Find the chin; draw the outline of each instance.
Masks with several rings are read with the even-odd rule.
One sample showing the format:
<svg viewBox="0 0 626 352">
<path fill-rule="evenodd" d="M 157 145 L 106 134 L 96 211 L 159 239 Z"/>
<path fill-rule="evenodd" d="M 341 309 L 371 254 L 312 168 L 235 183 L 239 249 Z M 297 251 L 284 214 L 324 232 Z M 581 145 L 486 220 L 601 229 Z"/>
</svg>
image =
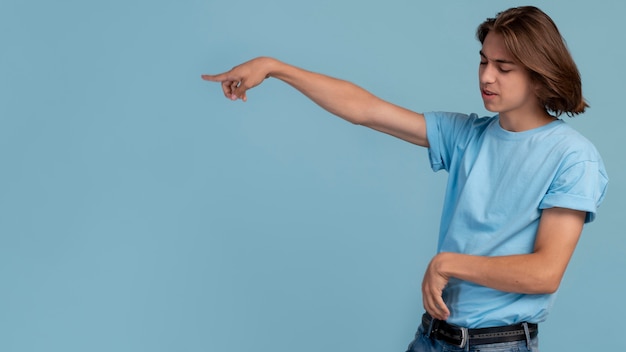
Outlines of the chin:
<svg viewBox="0 0 626 352">
<path fill-rule="evenodd" d="M 485 109 L 489 111 L 490 112 L 497 113 L 499 112 L 495 109 L 486 104 L 484 104 Z"/>
</svg>

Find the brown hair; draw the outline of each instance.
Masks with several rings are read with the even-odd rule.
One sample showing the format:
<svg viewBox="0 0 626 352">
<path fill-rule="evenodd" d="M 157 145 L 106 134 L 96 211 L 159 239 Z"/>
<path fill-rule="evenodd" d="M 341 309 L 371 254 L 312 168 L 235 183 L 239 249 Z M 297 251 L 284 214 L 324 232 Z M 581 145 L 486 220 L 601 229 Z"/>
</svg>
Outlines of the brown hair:
<svg viewBox="0 0 626 352">
<path fill-rule="evenodd" d="M 583 98 L 580 74 L 573 60 L 564 40 L 552 19 L 538 8 L 531 6 L 525 6 L 509 9 L 497 14 L 495 18 L 489 18 L 478 27 L 476 34 L 478 40 L 483 43 L 488 33 L 492 31 L 502 35 L 506 47 L 514 58 L 518 62 L 528 70 L 532 80 L 538 85 L 537 94 L 541 103 L 547 110 L 552 111 L 558 116 L 564 113 L 570 116 L 583 113 L 588 105 Z"/>
</svg>

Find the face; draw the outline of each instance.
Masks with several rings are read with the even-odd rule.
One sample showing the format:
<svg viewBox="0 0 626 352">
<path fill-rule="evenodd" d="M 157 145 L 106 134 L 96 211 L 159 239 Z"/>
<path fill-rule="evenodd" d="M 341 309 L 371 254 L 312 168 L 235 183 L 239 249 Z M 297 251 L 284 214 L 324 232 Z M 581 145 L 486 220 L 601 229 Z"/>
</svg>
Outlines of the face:
<svg viewBox="0 0 626 352">
<path fill-rule="evenodd" d="M 532 84 L 528 71 L 514 60 L 505 46 L 502 36 L 497 33 L 489 32 L 485 38 L 480 55 L 479 78 L 481 93 L 485 108 L 490 111 L 499 113 L 501 117 L 513 117 L 536 113 L 539 103 Z"/>
</svg>

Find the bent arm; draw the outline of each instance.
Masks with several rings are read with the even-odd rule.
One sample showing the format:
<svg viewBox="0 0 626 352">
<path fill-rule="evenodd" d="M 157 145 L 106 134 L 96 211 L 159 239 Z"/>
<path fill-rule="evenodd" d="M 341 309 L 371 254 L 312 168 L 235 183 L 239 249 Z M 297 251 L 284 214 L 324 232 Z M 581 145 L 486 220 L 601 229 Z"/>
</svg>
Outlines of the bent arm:
<svg viewBox="0 0 626 352">
<path fill-rule="evenodd" d="M 502 291 L 531 294 L 539 294 L 554 293 L 558 288 L 567 266 L 579 239 L 584 224 L 585 212 L 562 208 L 550 208 L 543 211 L 538 230 L 533 253 L 528 254 L 494 257 L 485 257 L 464 255 L 449 253 L 450 257 L 442 261 L 442 271 L 449 276 L 472 282 Z"/>
<path fill-rule="evenodd" d="M 302 93 L 324 109 L 352 123 L 365 126 L 391 135 L 417 145 L 428 147 L 424 115 L 403 108 L 387 102 L 377 97 L 360 87 L 347 81 L 308 71 L 279 61 L 271 58 L 262 57 L 257 58 L 235 67 L 230 71 L 217 75 L 202 75 L 205 80 L 221 82 L 224 93 L 227 98 L 247 100 L 247 90 L 260 84 L 265 78 L 274 77 L 287 83 Z"/>
<path fill-rule="evenodd" d="M 424 304 L 427 311 L 439 319 L 447 319 L 449 313 L 441 297 L 441 292 L 448 279 L 453 277 L 502 291 L 529 294 L 543 294 L 554 293 L 558 288 L 582 232 L 585 216 L 585 212 L 562 208 L 551 208 L 543 210 L 535 242 L 534 251 L 530 254 L 490 257 L 469 255 L 454 253 L 441 253 L 434 257 L 428 268 L 423 285 Z"/>
</svg>

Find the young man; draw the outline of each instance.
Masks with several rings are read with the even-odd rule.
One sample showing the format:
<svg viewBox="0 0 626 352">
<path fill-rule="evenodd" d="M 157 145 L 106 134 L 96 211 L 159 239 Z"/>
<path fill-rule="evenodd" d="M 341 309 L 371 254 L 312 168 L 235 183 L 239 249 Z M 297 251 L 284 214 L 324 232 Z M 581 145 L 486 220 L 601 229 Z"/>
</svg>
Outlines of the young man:
<svg viewBox="0 0 626 352">
<path fill-rule="evenodd" d="M 483 45 L 480 51 L 479 86 L 485 108 L 497 114 L 490 117 L 452 113 L 416 113 L 384 101 L 351 83 L 301 69 L 270 58 L 256 58 L 219 75 L 203 75 L 204 80 L 221 82 L 226 98 L 247 100 L 246 91 L 269 77 L 277 78 L 293 86 L 326 110 L 353 123 L 366 126 L 428 149 L 432 169 L 448 171 L 449 176 L 440 228 L 438 251 L 427 268 L 422 283 L 423 304 L 426 311 L 415 339 L 410 346 L 411 351 L 475 350 L 537 350 L 537 324 L 545 320 L 585 223 L 593 220 L 597 209 L 604 196 L 608 179 L 600 156 L 592 144 L 557 117 L 563 113 L 574 115 L 584 112 L 587 105 L 583 99 L 579 73 L 556 26 L 546 14 L 533 6 L 508 9 L 480 25 L 476 34 Z"/>
</svg>

